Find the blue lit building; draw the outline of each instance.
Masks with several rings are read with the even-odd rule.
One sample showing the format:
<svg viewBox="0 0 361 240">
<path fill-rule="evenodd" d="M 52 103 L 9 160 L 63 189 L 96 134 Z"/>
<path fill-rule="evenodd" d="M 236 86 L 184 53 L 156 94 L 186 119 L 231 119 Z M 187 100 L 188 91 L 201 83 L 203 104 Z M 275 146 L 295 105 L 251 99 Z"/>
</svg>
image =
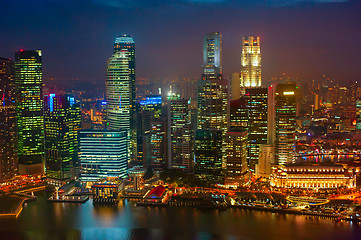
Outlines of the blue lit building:
<svg viewBox="0 0 361 240">
<path fill-rule="evenodd" d="M 127 131 L 125 130 L 114 131 L 110 130 L 82 130 L 79 134 L 79 157 L 81 166 L 80 175 L 80 179 L 84 182 L 94 182 L 100 179 L 111 177 L 127 178 L 127 166 L 129 158 L 128 156 Z"/>
</svg>

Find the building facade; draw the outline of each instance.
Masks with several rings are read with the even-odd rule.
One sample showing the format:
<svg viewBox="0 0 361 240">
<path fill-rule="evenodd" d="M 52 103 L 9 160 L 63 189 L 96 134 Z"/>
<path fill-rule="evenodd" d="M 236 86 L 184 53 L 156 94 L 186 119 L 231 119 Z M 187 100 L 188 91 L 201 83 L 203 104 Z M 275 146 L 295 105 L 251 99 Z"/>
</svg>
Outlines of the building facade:
<svg viewBox="0 0 361 240">
<path fill-rule="evenodd" d="M 246 129 L 240 128 L 231 128 L 226 134 L 225 143 L 226 141 L 226 168 L 225 185 L 229 185 L 238 186 L 242 184 L 246 178 L 246 174 L 248 170 L 247 153 L 247 147 L 248 133 Z"/>
<path fill-rule="evenodd" d="M 11 59 L 0 58 L 0 126 L 0 182 L 7 179 L 11 179 L 18 171 L 17 141 L 16 134 L 16 125 L 15 102 L 15 94 L 14 63 Z"/>
<path fill-rule="evenodd" d="M 252 36 L 248 36 L 243 38 L 242 47 L 241 63 L 240 86 L 241 88 L 248 87 L 261 87 L 262 83 L 261 76 L 261 56 L 260 41 L 260 37 Z"/>
<path fill-rule="evenodd" d="M 294 152 L 294 147 L 296 128 L 296 84 L 276 84 L 269 87 L 268 116 L 268 143 L 274 145 L 275 149 L 275 164 L 284 164 L 289 163 L 293 160 Z"/>
<path fill-rule="evenodd" d="M 81 114 L 80 105 L 76 103 L 74 97 L 70 95 L 57 96 L 54 94 L 50 94 L 44 97 L 44 110 L 45 132 L 45 145 L 46 167 L 46 177 L 54 181 L 65 182 L 78 176 L 79 172 L 78 153 L 78 134 L 80 130 L 81 122 Z"/>
<path fill-rule="evenodd" d="M 45 148 L 44 137 L 44 120 L 43 113 L 42 90 L 42 54 L 40 50 L 31 51 L 21 50 L 15 53 L 15 77 L 16 99 L 16 109 L 17 131 L 18 143 L 19 173 L 22 174 L 44 174 L 44 168 L 45 158 L 44 152 Z"/>
<path fill-rule="evenodd" d="M 128 139 L 126 130 L 115 131 L 105 130 L 81 130 L 79 134 L 79 158 L 81 166 L 80 175 L 80 179 L 84 182 L 95 182 L 101 179 L 110 177 L 121 178 L 127 178 L 127 164 L 129 159 L 127 151 L 128 151 L 127 139 Z"/>
</svg>

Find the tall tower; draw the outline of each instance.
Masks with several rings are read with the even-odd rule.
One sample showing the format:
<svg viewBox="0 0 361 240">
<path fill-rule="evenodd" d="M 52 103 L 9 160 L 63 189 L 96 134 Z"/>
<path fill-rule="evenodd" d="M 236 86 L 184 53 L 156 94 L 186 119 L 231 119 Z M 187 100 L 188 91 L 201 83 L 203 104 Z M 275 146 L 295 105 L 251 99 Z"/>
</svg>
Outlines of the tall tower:
<svg viewBox="0 0 361 240">
<path fill-rule="evenodd" d="M 220 33 L 217 32 L 204 35 L 203 50 L 203 56 L 204 62 L 202 68 L 203 70 L 202 79 L 199 83 L 198 90 L 198 117 L 197 121 L 198 129 L 212 129 L 221 130 L 225 133 L 227 129 L 227 107 L 228 85 L 227 80 L 223 79 L 222 72 L 222 44 L 222 38 Z"/>
<path fill-rule="evenodd" d="M 6 179 L 10 179 L 17 173 L 18 167 L 18 159 L 16 145 L 16 126 L 15 103 L 14 73 L 14 63 L 11 59 L 0 58 L 0 140 L 0 182 Z"/>
<path fill-rule="evenodd" d="M 136 153 L 137 147 L 137 130 L 135 120 L 136 109 L 135 106 L 136 93 L 135 80 L 135 44 L 131 35 L 122 35 L 117 37 L 114 43 L 114 53 L 108 61 L 107 67 L 106 80 L 107 117 L 107 128 L 110 130 L 118 130 L 122 128 L 127 130 L 130 144 L 129 149 L 131 160 L 135 160 L 137 155 Z"/>
<path fill-rule="evenodd" d="M 63 183 L 77 176 L 78 170 L 78 133 L 80 129 L 81 121 L 81 116 L 80 105 L 76 103 L 74 97 L 70 95 L 58 96 L 54 94 L 50 94 L 44 97 L 44 110 L 45 132 L 45 143 L 46 165 L 46 176 L 56 183 Z"/>
<path fill-rule="evenodd" d="M 170 121 L 170 127 L 171 149 L 171 167 L 174 168 L 181 169 L 182 171 L 189 172 L 191 171 L 193 158 L 193 153 L 192 149 L 193 143 L 191 136 L 193 135 L 192 126 L 190 121 L 189 110 L 189 104 L 187 99 L 180 99 L 170 99 L 170 115 L 169 113 Z"/>
<path fill-rule="evenodd" d="M 222 71 L 222 36 L 220 32 L 216 32 L 207 34 L 204 35 L 203 44 L 203 63 L 204 73 L 208 73 L 211 72 L 204 69 L 206 69 L 215 70 L 213 71 L 221 75 Z"/>
<path fill-rule="evenodd" d="M 269 96 L 268 107 L 268 143 L 274 145 L 275 149 L 275 163 L 280 165 L 288 163 L 293 160 L 293 151 L 295 138 L 296 124 L 296 84 L 276 84 L 269 87 L 269 91 L 268 98 Z"/>
<path fill-rule="evenodd" d="M 241 63 L 240 86 L 241 88 L 248 87 L 261 87 L 262 83 L 261 78 L 261 60 L 260 41 L 260 37 L 252 36 L 248 36 L 243 38 L 242 46 Z"/>
<path fill-rule="evenodd" d="M 42 90 L 42 57 L 41 50 L 28 50 L 30 51 L 21 50 L 15 53 L 15 75 L 16 97 L 16 111 L 18 138 L 19 174 L 40 174 L 44 173 L 44 164 L 45 160 L 44 155 L 44 120 L 43 113 Z"/>
</svg>

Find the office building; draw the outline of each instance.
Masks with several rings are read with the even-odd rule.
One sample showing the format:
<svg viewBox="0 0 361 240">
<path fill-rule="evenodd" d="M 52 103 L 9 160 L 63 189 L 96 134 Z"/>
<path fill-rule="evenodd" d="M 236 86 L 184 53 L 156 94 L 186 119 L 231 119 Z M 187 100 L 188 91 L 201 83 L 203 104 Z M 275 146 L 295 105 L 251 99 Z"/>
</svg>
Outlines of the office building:
<svg viewBox="0 0 361 240">
<path fill-rule="evenodd" d="M 80 175 L 80 179 L 84 182 L 95 182 L 101 179 L 105 179 L 109 177 L 122 178 L 127 178 L 127 164 L 129 159 L 127 151 L 128 151 L 128 145 L 127 143 L 128 139 L 126 130 L 121 130 L 117 131 L 111 130 L 81 130 L 79 134 L 79 158 L 81 166 Z"/>
<path fill-rule="evenodd" d="M 225 140 L 226 144 L 226 168 L 225 185 L 239 186 L 244 182 L 246 178 L 246 174 L 248 171 L 247 154 L 247 147 L 248 133 L 246 129 L 240 128 L 231 128 L 226 134 Z"/>
<path fill-rule="evenodd" d="M 243 38 L 242 47 L 241 64 L 241 68 L 240 81 L 241 79 L 240 87 L 261 87 L 262 83 L 261 76 L 261 60 L 260 41 L 260 37 L 252 36 L 248 36 Z"/>
<path fill-rule="evenodd" d="M 268 96 L 268 88 L 246 88 L 246 92 L 245 97 L 247 98 L 248 120 L 248 133 L 249 131 L 248 140 L 249 144 L 248 153 L 248 159 L 250 171 L 253 173 L 255 172 L 255 166 L 258 162 L 260 145 L 267 143 L 267 122 L 268 114 L 267 116 Z"/>
<path fill-rule="evenodd" d="M 257 165 L 256 163 L 255 173 L 256 177 L 258 177 L 269 178 L 271 173 L 271 165 L 275 164 L 274 163 L 274 147 L 271 145 L 265 144 L 260 146 L 259 156 L 259 160 Z"/>
<path fill-rule="evenodd" d="M 64 183 L 78 176 L 79 171 L 78 154 L 78 134 L 80 130 L 81 120 L 80 104 L 76 103 L 74 97 L 70 95 L 57 96 L 53 93 L 48 95 L 44 96 L 44 111 L 45 133 L 45 145 L 46 167 L 46 175 L 49 181 Z"/>
<path fill-rule="evenodd" d="M 107 129 L 112 130 L 117 130 L 124 129 L 128 131 L 129 143 L 129 153 L 132 160 L 135 160 L 137 155 L 136 151 L 137 149 L 137 130 L 135 122 L 135 109 L 136 111 L 135 102 L 136 94 L 135 83 L 135 46 L 133 38 L 128 35 L 117 36 L 114 45 L 114 53 L 107 62 L 106 75 L 106 90 L 107 112 L 106 116 L 107 122 Z"/>
<path fill-rule="evenodd" d="M 19 169 L 19 174 L 44 174 L 44 169 L 45 158 L 44 155 L 44 124 L 42 94 L 42 54 L 40 50 L 30 51 L 32 50 L 21 50 L 15 53 L 15 77 L 16 99 L 16 111 L 17 127 L 18 147 Z"/>
<path fill-rule="evenodd" d="M 195 133 L 194 147 L 195 161 L 195 175 L 201 180 L 211 184 L 223 183 L 222 168 L 222 135 L 222 131 L 218 130 L 197 130 Z"/>
<path fill-rule="evenodd" d="M 11 59 L 0 58 L 0 126 L 0 182 L 4 180 L 12 178 L 18 171 L 17 141 L 16 134 L 16 126 L 15 103 L 15 94 L 14 63 Z"/>
<path fill-rule="evenodd" d="M 274 145 L 275 149 L 275 164 L 284 164 L 288 163 L 292 161 L 294 156 L 294 146 L 296 127 L 296 84 L 275 84 L 269 87 L 268 96 L 268 143 Z"/>
<path fill-rule="evenodd" d="M 193 133 L 189 113 L 189 100 L 180 98 L 178 99 L 174 99 L 170 101 L 170 115 L 169 113 L 170 121 L 171 155 L 171 168 L 179 169 L 186 172 L 190 172 L 192 168 L 193 154 L 193 143 L 192 139 Z"/>
</svg>

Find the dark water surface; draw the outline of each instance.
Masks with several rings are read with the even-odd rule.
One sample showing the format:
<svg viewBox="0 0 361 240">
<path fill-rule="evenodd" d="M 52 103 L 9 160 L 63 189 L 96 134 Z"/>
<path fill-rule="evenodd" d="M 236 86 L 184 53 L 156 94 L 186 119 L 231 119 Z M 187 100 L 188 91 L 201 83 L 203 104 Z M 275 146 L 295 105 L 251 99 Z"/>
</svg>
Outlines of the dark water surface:
<svg viewBox="0 0 361 240">
<path fill-rule="evenodd" d="M 24 207 L 23 211 L 17 219 L 0 219 L 0 239 L 32 239 L 36 240 L 49 239 L 159 239 L 192 239 L 196 240 L 221 239 L 227 240 L 246 239 L 347 239 L 361 239 L 361 225 L 347 222 L 337 223 L 330 219 L 264 212 L 236 209 L 229 209 L 224 211 L 214 210 L 200 210 L 192 208 L 156 208 L 136 207 L 135 202 L 126 200 L 119 203 L 118 207 L 100 207 L 94 208 L 91 200 L 84 204 L 58 203 L 48 203 L 43 192 L 39 197 L 38 201 L 30 203 Z"/>
</svg>

